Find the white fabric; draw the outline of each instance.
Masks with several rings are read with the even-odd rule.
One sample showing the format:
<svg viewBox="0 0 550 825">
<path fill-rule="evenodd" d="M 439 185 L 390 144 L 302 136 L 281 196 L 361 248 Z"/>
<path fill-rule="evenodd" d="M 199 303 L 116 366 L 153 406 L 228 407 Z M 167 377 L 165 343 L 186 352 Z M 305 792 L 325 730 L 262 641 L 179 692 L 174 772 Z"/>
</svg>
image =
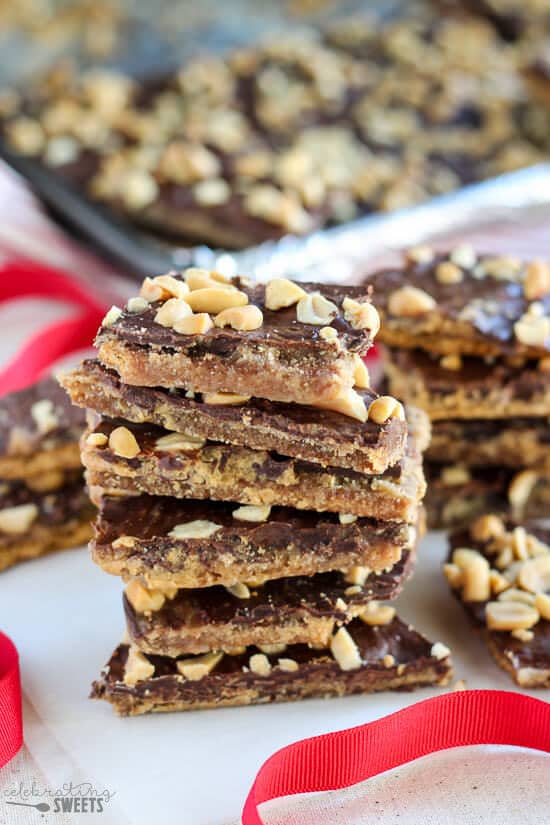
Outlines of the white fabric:
<svg viewBox="0 0 550 825">
<path fill-rule="evenodd" d="M 260 809 L 266 825 L 336 825 L 387 825 L 391 823 L 402 825 L 548 825 L 550 801 L 550 755 L 518 748 L 464 747 L 431 755 L 342 791 L 302 795 L 264 803 Z"/>
</svg>

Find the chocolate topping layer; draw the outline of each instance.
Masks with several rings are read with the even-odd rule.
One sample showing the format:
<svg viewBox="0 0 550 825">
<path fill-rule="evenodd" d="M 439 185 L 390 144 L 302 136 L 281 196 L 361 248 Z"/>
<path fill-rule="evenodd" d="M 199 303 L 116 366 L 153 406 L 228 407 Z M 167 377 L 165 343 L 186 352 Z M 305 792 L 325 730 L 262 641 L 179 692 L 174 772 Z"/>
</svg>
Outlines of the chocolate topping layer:
<svg viewBox="0 0 550 825">
<path fill-rule="evenodd" d="M 296 404 L 286 404 L 253 398 L 239 405 L 208 405 L 200 393 L 188 397 L 187 390 L 139 387 L 124 384 L 115 371 L 107 369 L 97 361 L 87 360 L 60 379 L 74 402 L 112 418 L 123 418 L 136 423 L 149 422 L 170 430 L 257 449 L 263 449 L 329 466 L 352 467 L 359 472 L 380 473 L 400 458 L 405 447 L 407 424 L 397 418 L 391 418 L 381 425 L 368 420 L 365 424 L 339 413 Z M 377 396 L 372 390 L 359 390 L 367 408 Z"/>
<path fill-rule="evenodd" d="M 337 514 L 273 507 L 267 521 L 257 523 L 235 520 L 232 515 L 238 504 L 140 495 L 126 499 L 106 497 L 102 500 L 92 548 L 93 557 L 105 570 L 127 577 L 143 575 L 151 582 L 162 581 L 181 587 L 206 587 L 217 584 L 232 585 L 249 577 L 270 579 L 296 575 L 310 575 L 319 572 L 365 565 L 379 572 L 397 562 L 403 550 L 414 542 L 414 533 L 407 525 L 360 518 L 350 524 L 340 524 Z M 175 526 L 202 519 L 222 527 L 204 539 L 177 539 L 169 535 Z M 127 541 L 116 542 L 123 536 L 132 537 Z"/>
<path fill-rule="evenodd" d="M 259 586 L 250 586 L 248 598 L 239 598 L 221 586 L 179 591 L 174 598 L 167 598 L 161 609 L 150 613 L 138 612 L 125 594 L 124 605 L 130 637 L 141 650 L 151 653 L 172 656 L 188 653 L 204 653 L 214 648 L 231 650 L 238 646 L 252 644 L 327 643 L 335 623 L 345 623 L 365 609 L 368 601 L 395 599 L 412 568 L 414 552 L 407 549 L 400 560 L 387 572 L 369 574 L 363 585 L 352 586 L 343 572 L 320 573 L 310 577 L 296 577 L 271 580 Z"/>
<path fill-rule="evenodd" d="M 284 701 L 315 696 L 329 696 L 369 692 L 386 688 L 411 687 L 421 684 L 446 684 L 451 674 L 448 658 L 438 659 L 431 654 L 432 643 L 395 617 L 389 625 L 370 628 L 358 619 L 347 627 L 360 653 L 362 664 L 357 670 L 343 671 L 327 650 L 313 651 L 305 645 L 291 645 L 282 654 L 268 655 L 270 673 L 260 676 L 249 668 L 250 657 L 259 651 L 254 646 L 241 655 L 225 655 L 210 673 L 197 681 L 189 681 L 179 674 L 175 658 L 146 656 L 155 669 L 153 676 L 130 687 L 124 683 L 124 672 L 128 651 L 128 645 L 119 645 L 103 672 L 103 679 L 92 686 L 92 698 L 105 698 L 113 704 L 119 714 L 128 715 L 144 712 Z M 297 671 L 283 670 L 278 662 L 283 657 L 297 662 Z M 394 664 L 383 663 L 386 656 L 391 656 Z"/>
<path fill-rule="evenodd" d="M 100 327 L 96 341 L 99 348 L 107 339 L 118 338 L 133 347 L 141 348 L 154 347 L 169 350 L 185 350 L 191 358 L 197 359 L 212 355 L 229 360 L 241 346 L 276 348 L 283 350 L 289 359 L 301 359 L 311 352 L 334 358 L 335 346 L 318 335 L 323 325 L 301 324 L 297 319 L 295 305 L 277 310 L 268 310 L 265 306 L 265 285 L 252 283 L 246 279 L 237 277 L 232 280 L 233 285 L 248 296 L 249 303 L 260 308 L 263 315 L 263 324 L 259 329 L 248 331 L 235 330 L 230 327 L 213 327 L 204 334 L 196 336 L 177 333 L 172 328 L 162 326 L 153 320 L 162 303 L 156 301 L 146 309 L 135 313 L 124 311 L 120 317 L 111 327 Z M 373 341 L 367 330 L 354 329 L 345 319 L 341 304 L 347 296 L 361 302 L 370 301 L 370 288 L 366 286 L 343 286 L 300 282 L 300 286 L 308 293 L 319 292 L 338 307 L 340 313 L 328 324 L 336 329 L 342 348 L 365 355 Z M 184 281 L 183 274 L 174 273 L 174 277 Z"/>
<path fill-rule="evenodd" d="M 499 631 L 488 629 L 485 620 L 485 611 L 486 601 L 475 602 L 463 600 L 459 591 L 453 591 L 459 598 L 467 614 L 474 626 L 482 631 L 491 652 L 500 666 L 510 672 L 517 683 L 526 687 L 550 687 L 550 621 L 542 618 L 530 629 L 534 636 L 529 640 L 516 638 L 508 631 Z M 489 541 L 483 542 L 474 538 L 468 529 L 451 533 L 449 562 L 454 550 L 460 547 L 468 547 L 476 550 L 486 557 L 493 566 L 495 562 L 495 554 L 488 551 Z M 523 521 L 519 526 L 546 544 L 550 544 L 550 528 L 546 521 Z M 508 521 L 505 528 L 512 530 L 518 523 Z"/>
<path fill-rule="evenodd" d="M 84 436 L 82 443 L 82 460 L 88 471 L 87 476 L 90 487 L 109 494 L 128 492 L 224 500 L 235 500 L 254 505 L 272 505 L 277 503 L 302 509 L 327 510 L 391 520 L 415 521 L 418 505 L 424 494 L 425 487 L 421 466 L 421 449 L 425 447 L 429 431 L 424 414 L 410 409 L 407 451 L 402 460 L 379 476 L 371 476 L 340 468 L 323 468 L 319 465 L 263 451 L 209 443 L 200 448 L 185 444 L 182 448 L 163 449 L 158 441 L 167 432 L 151 425 L 140 425 L 102 418 L 93 429 L 107 437 L 120 426 L 124 426 L 134 435 L 140 451 L 134 459 L 119 456 L 108 446 L 90 445 Z"/>
<path fill-rule="evenodd" d="M 509 420 L 510 416 L 544 416 L 550 413 L 550 388 L 549 373 L 537 368 L 536 362 L 527 362 L 521 366 L 512 366 L 500 359 L 487 363 L 482 358 L 462 357 L 462 367 L 456 370 L 441 366 L 440 359 L 420 350 L 390 349 L 385 358 L 385 366 L 389 379 L 390 392 L 397 395 L 407 403 L 416 404 L 426 411 L 432 420 L 455 418 L 475 419 L 482 418 L 501 418 Z"/>
<path fill-rule="evenodd" d="M 550 333 L 538 343 L 527 343 L 518 337 L 515 324 L 525 316 L 532 302 L 524 295 L 525 268 L 509 259 L 475 255 L 471 263 L 454 263 L 461 258 L 452 253 L 435 256 L 428 262 L 418 262 L 409 259 L 403 267 L 383 270 L 368 277 L 367 282 L 372 285 L 382 320 L 380 340 L 390 345 L 411 348 L 418 347 L 438 353 L 456 353 L 497 356 L 510 355 L 539 358 L 550 353 Z M 419 288 L 435 301 L 434 308 L 411 314 L 406 311 L 399 315 L 393 310 L 392 295 L 404 286 Z M 436 273 L 443 262 L 453 264 L 461 273 L 461 282 L 443 283 Z M 550 318 L 550 294 L 545 294 L 538 299 L 543 317 Z"/>
<path fill-rule="evenodd" d="M 0 459 L 7 457 L 26 457 L 42 451 L 48 451 L 67 443 L 77 442 L 85 425 L 85 417 L 83 411 L 73 406 L 65 392 L 54 378 L 49 377 L 23 390 L 6 395 L 0 399 Z M 50 401 L 52 406 L 48 408 L 48 422 L 41 425 L 39 410 L 35 406 L 36 402 Z"/>
</svg>

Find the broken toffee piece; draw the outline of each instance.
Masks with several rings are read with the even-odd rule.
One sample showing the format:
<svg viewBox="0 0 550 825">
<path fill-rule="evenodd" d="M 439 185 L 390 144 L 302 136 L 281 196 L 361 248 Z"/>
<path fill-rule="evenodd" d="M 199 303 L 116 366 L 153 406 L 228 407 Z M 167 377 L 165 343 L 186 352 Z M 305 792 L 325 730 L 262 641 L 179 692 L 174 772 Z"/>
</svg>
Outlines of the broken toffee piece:
<svg viewBox="0 0 550 825">
<path fill-rule="evenodd" d="M 517 470 L 507 466 L 467 466 L 463 464 L 443 464 L 426 461 L 424 466 L 427 482 L 427 491 L 425 502 L 428 524 L 431 529 L 442 529 L 466 525 L 483 512 L 495 512 L 512 514 L 515 518 L 545 518 L 550 510 L 550 477 L 547 471 L 538 471 L 530 467 Z"/>
<path fill-rule="evenodd" d="M 315 650 L 305 645 L 290 645 L 280 652 L 268 654 L 253 646 L 241 653 L 232 655 L 215 652 L 201 656 L 175 659 L 141 653 L 137 648 L 122 644 L 117 648 L 103 672 L 101 680 L 94 683 L 91 696 L 109 701 L 119 715 L 134 715 L 151 712 L 200 709 L 295 700 L 313 697 L 327 697 L 392 689 L 410 689 L 424 685 L 446 685 L 452 675 L 448 650 L 441 644 L 433 644 L 396 617 L 387 625 L 369 626 L 356 618 L 331 639 L 331 649 Z"/>
<path fill-rule="evenodd" d="M 84 412 L 72 406 L 66 394 L 51 376 L 23 390 L 4 396 L 0 401 L 0 571 L 20 561 L 40 556 L 55 550 L 77 546 L 86 542 L 91 534 L 90 520 L 93 516 L 93 509 L 85 493 L 78 443 L 85 425 Z"/>
<path fill-rule="evenodd" d="M 150 588 L 203 588 L 219 585 L 230 586 L 253 579 L 260 581 L 295 576 L 310 576 L 316 573 L 365 566 L 376 573 L 391 569 L 400 559 L 405 550 L 414 546 L 416 539 L 415 529 L 402 523 L 383 522 L 364 518 L 340 518 L 337 514 L 303 511 L 282 507 L 265 508 L 268 512 L 256 512 L 262 508 L 242 508 L 239 504 L 142 495 L 128 498 L 106 497 L 102 499 L 91 548 L 93 560 L 107 572 L 128 579 L 140 576 Z"/>
<path fill-rule="evenodd" d="M 66 477 L 64 485 L 48 492 L 34 491 L 23 482 L 18 481 L 0 482 L 0 572 L 18 562 L 40 556 L 50 552 L 85 544 L 91 535 L 91 522 L 94 510 L 86 494 L 81 473 L 72 473 L 73 481 Z"/>
<path fill-rule="evenodd" d="M 444 355 L 506 356 L 539 359 L 550 355 L 550 264 L 537 261 L 525 263 L 513 258 L 477 255 L 471 247 L 463 246 L 444 254 L 437 253 L 429 247 L 419 247 L 408 251 L 405 266 L 380 271 L 368 277 L 367 281 L 373 288 L 382 321 L 381 340 L 390 347 L 417 348 Z"/>
<path fill-rule="evenodd" d="M 25 389 L 6 395 L 0 399 L 0 479 L 41 480 L 45 490 L 49 482 L 52 490 L 56 485 L 55 473 L 59 479 L 65 471 L 81 470 L 81 466 L 78 443 L 85 426 L 85 413 L 72 405 L 67 395 L 54 378 L 49 377 Z"/>
<path fill-rule="evenodd" d="M 372 625 L 388 623 L 395 612 L 393 608 L 379 605 L 378 600 L 395 599 L 411 570 L 414 552 L 407 549 L 400 560 L 386 573 L 369 573 L 368 568 L 356 567 L 346 573 L 335 571 L 311 576 L 277 579 L 260 584 L 240 583 L 231 588 L 215 587 L 165 592 L 148 588 L 139 580 L 134 579 L 127 586 L 124 598 L 124 605 L 130 639 L 143 652 L 174 657 L 186 654 L 206 653 L 214 649 L 229 651 L 253 645 L 266 647 L 302 643 L 317 647 L 328 646 L 334 629 L 363 613 Z"/>
<path fill-rule="evenodd" d="M 124 383 L 141 386 L 183 387 L 188 390 L 206 393 L 228 393 L 338 409 L 362 405 L 353 393 L 360 357 L 366 354 L 379 328 L 378 314 L 370 302 L 370 287 L 347 287 L 309 283 L 298 284 L 286 279 L 275 279 L 266 285 L 256 284 L 240 277 L 227 281 L 215 271 L 190 269 L 144 281 L 139 298 L 130 299 L 124 311 L 113 308 L 107 315 L 96 339 L 99 360 L 106 366 L 115 369 Z M 366 414 L 359 413 L 360 420 L 366 420 Z"/>
<path fill-rule="evenodd" d="M 460 464 L 470 467 L 505 466 L 515 469 L 524 466 L 539 470 L 550 476 L 550 416 L 536 418 L 518 417 L 495 419 L 456 419 L 438 420 L 432 423 L 432 432 L 430 444 L 425 454 L 426 461 L 430 462 Z"/>
<path fill-rule="evenodd" d="M 143 493 L 176 497 L 236 501 L 246 504 L 268 506 L 277 504 L 308 510 L 339 512 L 385 520 L 415 522 L 419 504 L 425 492 L 421 450 L 425 448 L 429 435 L 427 416 L 419 410 L 409 409 L 407 450 L 401 461 L 378 476 L 371 476 L 340 468 L 328 468 L 273 453 L 194 439 L 180 433 L 170 433 L 150 425 L 138 425 L 102 418 L 82 440 L 82 460 L 87 470 L 87 481 L 96 504 L 102 495 Z"/>
<path fill-rule="evenodd" d="M 550 529 L 541 522 L 529 521 L 522 523 L 503 521 L 498 515 L 483 515 L 473 523 L 469 529 L 452 533 L 450 540 L 451 550 L 444 571 L 453 592 L 460 600 L 475 627 L 479 629 L 498 665 L 509 673 L 517 684 L 524 688 L 550 687 Z"/>
<path fill-rule="evenodd" d="M 326 466 L 351 467 L 357 472 L 379 474 L 398 461 L 404 451 L 407 429 L 406 421 L 392 416 L 381 425 L 371 420 L 362 422 L 341 413 L 297 404 L 284 404 L 257 398 L 243 399 L 239 404 L 207 403 L 205 395 L 184 390 L 133 386 L 122 383 L 117 373 L 104 367 L 98 361 L 86 360 L 78 367 L 64 374 L 61 379 L 73 402 L 83 407 L 96 408 L 111 418 L 121 418 L 137 423 L 149 422 L 173 431 L 184 432 L 190 436 L 247 447 L 256 450 L 266 450 Z M 364 400 L 366 410 L 378 396 L 371 389 L 361 389 L 356 391 Z"/>
<path fill-rule="evenodd" d="M 527 362 L 519 366 L 513 366 L 500 359 L 487 363 L 481 358 L 453 356 L 436 356 L 416 350 L 390 349 L 384 356 L 384 367 L 388 377 L 389 391 L 409 404 L 414 404 L 426 411 L 432 421 L 447 419 L 488 419 L 518 417 L 540 417 L 548 415 L 550 408 L 550 389 L 549 372 L 541 368 L 542 362 Z"/>
</svg>

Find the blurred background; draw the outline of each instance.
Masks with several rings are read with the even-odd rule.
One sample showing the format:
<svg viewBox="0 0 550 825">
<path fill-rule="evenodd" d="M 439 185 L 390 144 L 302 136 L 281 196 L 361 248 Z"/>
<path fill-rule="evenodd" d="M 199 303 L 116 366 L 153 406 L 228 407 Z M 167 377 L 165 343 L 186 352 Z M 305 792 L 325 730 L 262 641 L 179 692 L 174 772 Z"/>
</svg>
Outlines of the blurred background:
<svg viewBox="0 0 550 825">
<path fill-rule="evenodd" d="M 368 215 L 410 207 L 467 185 L 546 161 L 550 152 L 550 0 L 483 0 L 368 3 L 304 0 L 275 3 L 247 0 L 187 2 L 54 2 L 50 0 L 0 0 L 0 135 L 5 158 L 31 160 L 127 225 L 179 246 L 202 244 L 228 249 L 243 249 L 290 235 L 303 235 Z M 25 176 L 33 180 L 33 167 L 24 167 Z"/>
</svg>

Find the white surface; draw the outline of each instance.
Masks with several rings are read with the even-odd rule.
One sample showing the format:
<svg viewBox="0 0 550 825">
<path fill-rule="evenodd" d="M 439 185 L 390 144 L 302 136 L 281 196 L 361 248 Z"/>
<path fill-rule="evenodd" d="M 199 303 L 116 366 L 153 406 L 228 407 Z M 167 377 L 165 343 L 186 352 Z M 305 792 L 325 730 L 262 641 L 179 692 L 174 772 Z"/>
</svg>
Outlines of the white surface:
<svg viewBox="0 0 550 825">
<path fill-rule="evenodd" d="M 424 689 L 413 693 L 382 694 L 288 704 L 117 719 L 108 704 L 87 700 L 90 684 L 120 638 L 123 624 L 119 580 L 98 570 L 83 550 L 60 553 L 15 568 L 0 576 L 0 626 L 11 636 L 20 650 L 24 692 L 35 713 L 27 712 L 27 746 L 49 782 L 69 781 L 73 773 L 115 793 L 114 804 L 120 812 L 119 824 L 126 820 L 134 825 L 176 821 L 181 825 L 217 825 L 237 819 L 249 787 L 262 762 L 277 749 L 297 739 L 366 722 L 441 691 Z M 459 605 L 450 596 L 439 568 L 446 549 L 444 535 L 435 533 L 422 542 L 417 571 L 400 601 L 400 614 L 433 639 L 447 643 L 454 652 L 455 678 L 465 678 L 468 687 L 514 689 L 512 681 L 494 665 L 481 642 L 471 633 Z M 63 758 L 52 759 L 51 736 L 55 738 Z M 547 692 L 531 692 L 544 699 Z"/>
</svg>

